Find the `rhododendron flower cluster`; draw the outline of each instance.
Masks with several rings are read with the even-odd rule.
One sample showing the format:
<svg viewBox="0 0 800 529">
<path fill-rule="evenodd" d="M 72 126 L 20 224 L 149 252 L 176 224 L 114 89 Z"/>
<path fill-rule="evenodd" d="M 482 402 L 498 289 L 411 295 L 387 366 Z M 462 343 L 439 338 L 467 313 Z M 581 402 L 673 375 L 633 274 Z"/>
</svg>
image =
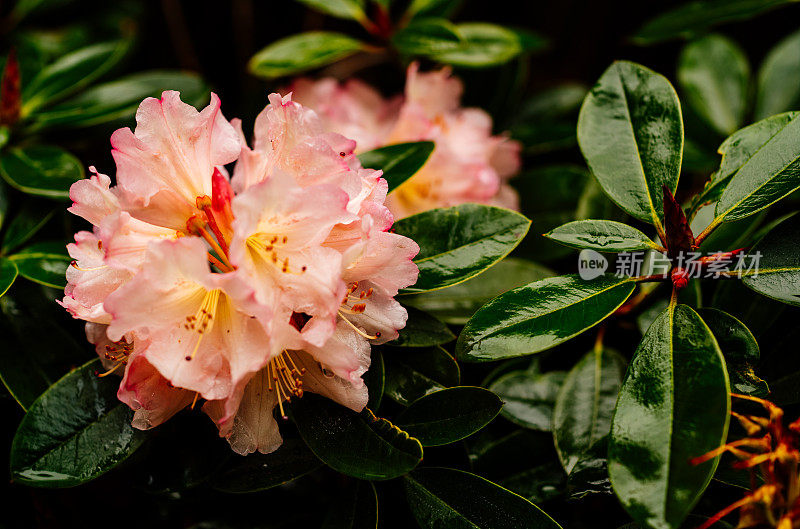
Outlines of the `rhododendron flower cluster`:
<svg viewBox="0 0 800 529">
<path fill-rule="evenodd" d="M 475 108 L 460 108 L 460 102 L 463 86 L 460 80 L 452 76 L 449 68 L 425 73 L 420 72 L 417 64 L 413 63 L 408 70 L 404 96 L 385 99 L 373 88 L 357 80 L 351 80 L 341 83 L 334 79 L 311 80 L 302 78 L 294 81 L 290 88 L 294 100 L 317 111 L 324 120 L 326 127 L 356 140 L 359 150 L 364 151 L 395 143 L 429 140 L 435 141 L 435 150 L 426 164 L 419 172 L 390 194 L 387 203 L 393 214 L 399 218 L 438 207 L 447 207 L 468 202 L 495 205 L 518 210 L 518 195 L 506 181 L 519 171 L 520 163 L 520 144 L 503 136 L 492 136 L 492 119 L 485 111 Z"/>
<path fill-rule="evenodd" d="M 387 184 L 379 171 L 362 168 L 354 154 L 356 142 L 326 130 L 316 113 L 274 93 L 256 120 L 252 149 L 248 146 L 239 121 L 224 119 L 217 96 L 201 112 L 180 101 L 178 92 L 165 92 L 161 99 L 147 98 L 139 107 L 135 132 L 125 127 L 111 137 L 117 182 L 92 168 L 93 176 L 71 186 L 72 212 L 90 222 L 94 229 L 77 233 L 68 250 L 74 261 L 62 305 L 75 317 L 86 321 L 87 338 L 95 345 L 108 371 L 124 375 L 117 396 L 135 411 L 133 425 L 141 430 L 157 426 L 185 407 L 201 404 L 237 453 L 272 452 L 282 443 L 273 408 L 285 415 L 284 404 L 308 391 L 319 393 L 359 412 L 367 404 L 367 389 L 361 377 L 369 367 L 371 346 L 394 339 L 407 320 L 406 311 L 394 298 L 399 289 L 415 283 L 418 271 L 412 260 L 419 248 L 411 239 L 389 232 L 394 218 L 385 205 Z M 224 166 L 236 162 L 231 179 Z"/>
</svg>

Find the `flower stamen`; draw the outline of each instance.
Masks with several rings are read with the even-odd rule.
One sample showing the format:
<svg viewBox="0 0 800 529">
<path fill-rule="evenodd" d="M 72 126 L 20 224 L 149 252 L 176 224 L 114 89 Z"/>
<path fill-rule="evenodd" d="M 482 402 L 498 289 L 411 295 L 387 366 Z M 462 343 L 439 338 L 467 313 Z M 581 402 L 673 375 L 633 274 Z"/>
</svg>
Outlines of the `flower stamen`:
<svg viewBox="0 0 800 529">
<path fill-rule="evenodd" d="M 221 292 L 218 288 L 213 290 L 207 291 L 197 312 L 193 315 L 186 317 L 186 321 L 183 325 L 184 329 L 196 331 L 199 336 L 191 354 L 185 357 L 185 361 L 191 361 L 197 353 L 204 334 L 210 331 L 213 326 L 214 318 L 219 301 Z"/>
</svg>

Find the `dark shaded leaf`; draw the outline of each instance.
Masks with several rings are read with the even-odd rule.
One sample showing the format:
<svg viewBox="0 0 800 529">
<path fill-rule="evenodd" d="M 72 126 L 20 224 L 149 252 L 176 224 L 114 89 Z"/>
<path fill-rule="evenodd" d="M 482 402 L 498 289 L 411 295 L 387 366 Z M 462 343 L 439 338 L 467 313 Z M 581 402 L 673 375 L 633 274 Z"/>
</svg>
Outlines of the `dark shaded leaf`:
<svg viewBox="0 0 800 529">
<path fill-rule="evenodd" d="M 83 165 L 75 156 L 59 147 L 46 145 L 33 145 L 23 148 L 17 147 L 4 151 L 0 157 L 0 173 L 7 183 L 25 193 L 52 198 L 64 198 L 68 197 L 70 185 L 84 177 Z"/>
<path fill-rule="evenodd" d="M 117 466 L 139 447 L 147 434 L 131 427 L 132 411 L 117 399 L 118 379 L 100 378 L 95 374 L 102 364 L 96 359 L 63 377 L 34 402 L 18 428 L 11 447 L 10 464 L 12 475 L 16 481 L 33 486 L 53 488 L 74 486 L 92 480 Z"/>
<path fill-rule="evenodd" d="M 456 50 L 462 45 L 462 38 L 457 27 L 446 19 L 438 18 L 417 18 L 394 34 L 391 41 L 400 53 L 413 56 L 418 55 L 435 56 L 444 52 Z"/>
<path fill-rule="evenodd" d="M 535 529 L 550 529 L 561 528 L 556 522 L 535 505 L 527 500 L 491 482 L 473 474 L 449 468 L 424 468 L 416 471 L 405 477 L 405 485 L 406 495 L 417 522 L 425 529 Z"/>
<path fill-rule="evenodd" d="M 395 350 L 384 355 L 386 372 L 386 379 L 385 392 L 388 397 L 402 405 L 408 405 L 412 402 L 424 396 L 439 390 L 458 385 L 460 380 L 460 373 L 459 366 L 448 352 L 439 346 L 429 348 Z"/>
<path fill-rule="evenodd" d="M 448 343 L 455 339 L 455 335 L 450 331 L 447 325 L 430 315 L 418 309 L 411 307 L 406 307 L 408 314 L 408 318 L 405 327 L 399 331 L 400 336 L 396 339 L 388 343 L 393 346 L 402 347 L 428 347 Z"/>
<path fill-rule="evenodd" d="M 269 454 L 262 454 L 258 453 L 242 456 L 233 455 L 221 470 L 211 479 L 211 486 L 217 490 L 230 493 L 247 493 L 265 490 L 278 486 L 298 478 L 313 471 L 322 466 L 322 462 L 308 449 L 302 440 L 295 438 L 287 438 L 277 450 Z"/>
<path fill-rule="evenodd" d="M 430 393 L 412 403 L 396 419 L 398 426 L 420 441 L 423 446 L 438 446 L 452 443 L 467 437 L 480 430 L 495 418 L 503 406 L 501 399 L 490 391 L 482 388 L 469 386 L 459 386 Z"/>
<path fill-rule="evenodd" d="M 6 232 L 3 238 L 2 249 L 2 253 L 7 254 L 26 242 L 34 235 L 52 218 L 56 211 L 52 204 L 46 204 L 36 201 L 28 201 L 22 205 L 19 211 L 13 218 L 7 227 Z"/>
<path fill-rule="evenodd" d="M 781 40 L 767 55 L 761 65 L 758 75 L 758 86 L 755 110 L 755 119 L 763 119 L 785 111 L 800 109 L 800 63 L 800 30 Z"/>
<path fill-rule="evenodd" d="M 748 252 L 753 255 L 760 251 L 760 258 L 756 269 L 744 272 L 743 283 L 750 288 L 761 294 L 785 303 L 800 306 L 800 250 L 800 215 L 794 215 L 774 228 Z"/>
<path fill-rule="evenodd" d="M 368 482 L 358 481 L 351 486 L 345 489 L 338 500 L 328 513 L 320 529 L 376 529 L 378 525 L 378 500 L 374 485 Z"/>
<path fill-rule="evenodd" d="M 541 431 L 550 431 L 553 410 L 559 390 L 567 374 L 563 372 L 535 373 L 527 371 L 515 371 L 502 376 L 491 384 L 490 389 L 505 402 L 501 412 L 502 416 L 519 425 L 528 428 Z"/>
<path fill-rule="evenodd" d="M 325 398 L 307 394 L 301 399 L 296 399 L 291 406 L 292 416 L 303 439 L 315 455 L 334 470 L 360 479 L 383 480 L 395 478 L 413 469 L 422 460 L 422 447 L 418 441 L 386 420 L 375 416 L 369 409 L 356 413 Z"/>
</svg>

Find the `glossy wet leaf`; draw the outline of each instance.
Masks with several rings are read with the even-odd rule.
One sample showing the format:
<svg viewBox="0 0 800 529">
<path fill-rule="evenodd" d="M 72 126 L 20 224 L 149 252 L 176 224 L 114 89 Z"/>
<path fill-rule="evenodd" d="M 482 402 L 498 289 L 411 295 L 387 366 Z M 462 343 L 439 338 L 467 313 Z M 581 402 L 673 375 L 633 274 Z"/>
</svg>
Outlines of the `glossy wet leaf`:
<svg viewBox="0 0 800 529">
<path fill-rule="evenodd" d="M 717 205 L 716 212 L 717 219 L 728 222 L 749 216 L 767 207 L 800 187 L 800 132 L 800 116 L 796 116 L 775 134 L 732 176 Z"/>
<path fill-rule="evenodd" d="M 563 466 L 568 474 L 572 472 L 578 462 L 586 457 L 594 444 L 610 434 L 612 417 L 626 366 L 624 358 L 614 351 L 607 349 L 598 349 L 586 354 L 570 371 L 561 387 L 556 400 L 553 415 L 553 432 L 555 445 Z"/>
<path fill-rule="evenodd" d="M 541 431 L 550 431 L 552 414 L 557 395 L 566 375 L 564 372 L 533 373 L 526 371 L 515 371 L 502 376 L 492 383 L 489 389 L 495 393 L 503 400 L 504 404 L 501 415 L 518 425 L 528 428 Z"/>
<path fill-rule="evenodd" d="M 211 480 L 211 486 L 217 490 L 230 493 L 247 493 L 265 490 L 282 485 L 320 468 L 323 464 L 309 449 L 301 439 L 295 438 L 287 438 L 277 450 L 269 454 L 256 453 L 245 456 L 232 455 L 230 459 Z"/>
<path fill-rule="evenodd" d="M 0 229 L 4 226 L 7 219 L 8 211 L 10 203 L 9 198 L 9 188 L 4 184 L 0 181 Z"/>
<path fill-rule="evenodd" d="M 596 494 L 607 495 L 613 494 L 612 488 L 608 475 L 608 465 L 607 454 L 609 433 L 606 436 L 594 442 L 576 461 L 570 472 L 567 482 L 570 500 L 579 500 L 587 496 Z"/>
<path fill-rule="evenodd" d="M 393 346 L 402 347 L 427 347 L 444 344 L 453 341 L 456 337 L 445 324 L 434 317 L 418 309 L 411 307 L 406 307 L 408 317 L 405 327 L 399 331 L 400 336 L 396 339 L 388 343 Z"/>
<path fill-rule="evenodd" d="M 9 289 L 13 284 L 18 274 L 17 266 L 11 261 L 5 258 L 0 257 L 0 297 L 2 297 Z"/>
<path fill-rule="evenodd" d="M 689 463 L 690 459 L 704 454 L 720 446 L 726 439 L 730 410 L 729 385 L 723 356 L 712 333 L 695 311 L 684 305 L 674 305 L 663 312 L 649 328 L 630 363 L 619 397 L 614 415 L 609 450 L 609 472 L 614 490 L 622 504 L 634 520 L 659 529 L 678 528 L 706 488 L 716 469 L 718 458 L 695 466 Z"/>
<path fill-rule="evenodd" d="M 271 44 L 261 50 L 251 58 L 248 64 L 249 71 L 256 76 L 267 78 L 274 78 L 297 73 L 323 66 L 337 61 L 356 53 L 364 48 L 364 44 L 346 35 L 335 32 L 313 31 L 287 37 Z"/>
<path fill-rule="evenodd" d="M 296 399 L 291 406 L 291 412 L 301 436 L 313 453 L 326 464 L 338 472 L 361 479 L 376 480 L 392 479 L 406 473 L 415 467 L 422 459 L 422 447 L 418 441 L 385 419 L 378 418 L 368 409 L 358 413 L 322 397 L 307 394 L 301 399 Z"/>
<path fill-rule="evenodd" d="M 410 23 L 392 35 L 392 42 L 400 53 L 410 55 L 435 55 L 458 49 L 462 43 L 462 37 L 454 24 L 444 18 L 416 18 Z"/>
<path fill-rule="evenodd" d="M 762 119 L 779 113 L 800 109 L 800 32 L 795 32 L 782 40 L 769 52 L 763 61 L 758 73 L 758 87 L 754 114 L 756 119 Z"/>
<path fill-rule="evenodd" d="M 57 210 L 51 202 L 43 203 L 43 201 L 29 201 L 24 203 L 8 225 L 2 241 L 2 253 L 7 254 L 26 242 L 34 235 L 52 218 Z"/>
<path fill-rule="evenodd" d="M 93 360 L 59 380 L 33 403 L 17 429 L 11 448 L 10 465 L 13 478 L 18 482 L 40 487 L 70 487 L 92 480 L 118 465 L 137 449 L 146 436 L 144 432 L 134 429 L 130 424 L 133 412 L 116 397 L 119 381 L 112 378 L 100 378 L 94 373 L 102 368 L 99 360 Z"/>
<path fill-rule="evenodd" d="M 566 341 L 598 323 L 610 315 L 626 301 L 634 289 L 634 283 L 628 278 L 619 279 L 613 276 L 603 276 L 587 282 L 576 275 L 567 275 L 538 281 L 510 291 L 495 298 L 478 311 L 467 324 L 459 337 L 456 347 L 457 358 L 466 361 L 491 361 L 540 352 Z"/>
<path fill-rule="evenodd" d="M 652 249 L 658 246 L 645 234 L 635 228 L 623 223 L 605 220 L 593 220 L 589 219 L 571 222 L 560 226 L 543 235 L 549 238 L 567 246 L 581 249 L 588 248 L 603 252 L 623 252 Z"/>
<path fill-rule="evenodd" d="M 378 148 L 358 155 L 359 159 L 364 167 L 381 170 L 383 171 L 383 178 L 387 180 L 389 193 L 419 171 L 425 164 L 433 151 L 435 146 L 432 141 L 421 141 L 393 144 Z"/>
<path fill-rule="evenodd" d="M 540 529 L 556 529 L 560 527 L 555 521 L 535 505 L 527 500 L 481 477 L 455 469 L 434 467 L 417 470 L 405 477 L 404 483 L 407 499 L 416 520 L 423 529 Z"/>
<path fill-rule="evenodd" d="M 394 350 L 384 355 L 386 374 L 385 395 L 401 405 L 408 405 L 424 396 L 448 387 L 457 386 L 460 380 L 460 372 L 459 367 L 455 360 L 447 351 L 440 347 Z"/>
<path fill-rule="evenodd" d="M 766 382 L 757 376 L 754 370 L 760 359 L 760 349 L 756 340 L 751 331 L 737 318 L 723 311 L 713 308 L 700 308 L 697 312 L 709 328 L 717 341 L 725 359 L 732 391 L 739 394 L 745 394 L 763 398 L 769 393 L 769 388 Z"/>
<path fill-rule="evenodd" d="M 296 0 L 316 10 L 335 17 L 360 21 L 366 19 L 364 11 L 364 0 Z"/>
<path fill-rule="evenodd" d="M 73 259 L 67 254 L 63 243 L 57 242 L 43 242 L 30 245 L 19 252 L 9 257 L 17 267 L 20 275 L 39 284 L 56 288 L 64 288 L 66 284 L 65 272 Z"/>
<path fill-rule="evenodd" d="M 378 525 L 378 499 L 374 485 L 369 482 L 357 481 L 345 489 L 329 511 L 320 529 L 376 529 Z"/>
<path fill-rule="evenodd" d="M 541 279 L 553 276 L 554 272 L 540 265 L 523 259 L 505 258 L 496 265 L 478 276 L 457 285 L 445 289 L 404 297 L 403 302 L 426 312 L 449 324 L 464 325 L 479 308 L 494 297 L 507 291 Z"/>
<path fill-rule="evenodd" d="M 54 198 L 64 198 L 68 197 L 70 185 L 84 177 L 83 164 L 75 156 L 59 147 L 47 145 L 31 145 L 27 147 L 17 147 L 6 150 L 0 156 L 0 174 L 8 184 L 28 194 Z"/>
<path fill-rule="evenodd" d="M 635 43 L 642 45 L 648 45 L 676 38 L 687 38 L 703 33 L 709 28 L 720 24 L 742 20 L 746 20 L 763 12 L 791 3 L 796 0 L 691 0 L 659 15 L 645 23 L 632 38 Z"/>
<path fill-rule="evenodd" d="M 449 444 L 467 437 L 480 430 L 495 418 L 503 406 L 501 399 L 491 391 L 483 388 L 470 386 L 459 386 L 430 393 L 413 402 L 396 418 L 397 426 L 419 440 L 423 446 L 439 446 Z"/>
<path fill-rule="evenodd" d="M 39 108 L 77 91 L 81 88 L 86 86 L 107 72 L 122 59 L 130 47 L 130 42 L 122 40 L 96 44 L 72 52 L 60 58 L 40 71 L 36 76 L 26 87 L 23 92 L 23 116 L 30 114 Z"/>
<path fill-rule="evenodd" d="M 130 75 L 91 88 L 74 97 L 36 113 L 33 117 L 36 128 L 59 127 L 68 127 L 72 128 L 93 126 L 132 118 L 142 100 L 148 97 L 160 98 L 164 90 L 175 90 L 180 92 L 181 100 L 196 107 L 208 102 L 209 87 L 197 74 L 167 70 L 154 70 Z"/>
<path fill-rule="evenodd" d="M 586 97 L 580 112 L 577 135 L 582 152 L 590 169 L 611 199 L 634 217 L 647 222 L 658 224 L 662 215 L 662 185 L 666 185 L 674 194 L 678 184 L 683 147 L 683 124 L 678 97 L 669 81 L 661 75 L 635 63 L 618 60 L 607 69 Z"/>
<path fill-rule="evenodd" d="M 757 268 L 744 273 L 743 283 L 750 288 L 761 294 L 785 303 L 800 306 L 800 245 L 800 215 L 794 215 L 783 222 L 773 229 L 748 252 L 753 256 L 757 251 L 761 254 Z"/>
<path fill-rule="evenodd" d="M 53 302 L 54 293 L 32 283 L 19 281 L 0 300 L 0 333 L 3 337 L 5 351 L 20 353 L 0 355 L 0 378 L 10 394 L 26 411 L 38 397 L 69 370 L 85 362 L 94 356 L 94 351 L 83 342 L 79 346 L 68 327 L 73 320 L 64 310 Z"/>
<path fill-rule="evenodd" d="M 525 49 L 521 37 L 515 32 L 502 26 L 482 22 L 458 23 L 457 29 L 463 41 L 456 49 L 437 53 L 435 57 L 437 61 L 458 66 L 479 68 L 493 66 L 505 63 L 522 53 Z M 532 43 L 528 47 L 537 48 L 544 47 L 545 41 L 539 36 L 538 44 Z"/>
<path fill-rule="evenodd" d="M 796 113 L 788 112 L 764 119 L 737 131 L 726 139 L 720 146 L 718 151 L 722 156 L 720 167 L 711 177 L 700 194 L 693 201 L 693 209 L 697 209 L 702 204 L 719 200 L 731 177 L 768 141 L 794 118 Z"/>
<path fill-rule="evenodd" d="M 526 234 L 531 222 L 522 215 L 511 210 L 476 204 L 463 204 L 458 206 L 431 210 L 396 221 L 393 227 L 396 233 L 412 238 L 421 248 L 414 261 L 419 268 L 419 277 L 415 285 L 403 290 L 404 293 L 414 293 L 440 289 L 460 283 L 479 274 L 499 261 L 515 248 Z"/>
<path fill-rule="evenodd" d="M 744 120 L 748 105 L 748 94 L 750 79 L 750 70 L 746 55 L 736 43 L 724 36 L 713 34 L 689 43 L 681 52 L 678 68 L 678 79 L 682 94 L 698 115 L 719 133 L 729 135 L 738 129 Z"/>
</svg>

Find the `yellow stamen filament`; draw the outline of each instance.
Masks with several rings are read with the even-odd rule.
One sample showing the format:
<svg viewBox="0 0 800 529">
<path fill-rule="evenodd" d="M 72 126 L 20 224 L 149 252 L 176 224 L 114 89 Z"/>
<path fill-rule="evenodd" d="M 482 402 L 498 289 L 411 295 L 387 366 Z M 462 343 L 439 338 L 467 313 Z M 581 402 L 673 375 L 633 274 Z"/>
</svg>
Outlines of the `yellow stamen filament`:
<svg viewBox="0 0 800 529">
<path fill-rule="evenodd" d="M 277 396 L 278 404 L 281 415 L 284 419 L 288 418 L 283 407 L 283 401 L 291 402 L 291 396 L 301 398 L 304 394 L 302 377 L 306 372 L 306 368 L 300 368 L 295 362 L 288 351 L 284 351 L 271 360 L 267 366 L 268 391 L 273 391 L 273 383 Z"/>
<path fill-rule="evenodd" d="M 380 337 L 380 333 L 376 333 L 376 335 L 372 336 L 367 334 L 347 319 L 340 308 L 339 314 L 340 318 L 344 321 L 358 333 L 358 334 L 367 339 L 373 340 Z"/>
<path fill-rule="evenodd" d="M 106 346 L 104 355 L 105 359 L 115 362 L 115 366 L 103 373 L 97 375 L 100 377 L 105 377 L 118 370 L 122 366 L 126 365 L 129 357 L 133 349 L 133 344 L 127 342 L 127 340 L 123 338 L 122 340 Z"/>
<path fill-rule="evenodd" d="M 219 302 L 221 292 L 218 288 L 206 292 L 199 308 L 195 314 L 186 317 L 186 321 L 183 325 L 184 329 L 196 331 L 199 336 L 191 354 L 184 357 L 188 361 L 193 359 L 198 350 L 204 334 L 211 331 Z"/>
<path fill-rule="evenodd" d="M 283 273 L 298 275 L 303 273 L 307 270 L 307 266 L 302 266 L 298 272 L 294 271 L 290 265 L 290 261 L 288 257 L 281 258 L 278 253 L 278 249 L 287 244 L 289 239 L 287 236 L 273 235 L 261 232 L 252 235 L 247 238 L 246 243 L 249 250 L 255 255 L 259 257 L 266 263 L 271 263 Z"/>
<path fill-rule="evenodd" d="M 107 265 L 102 265 L 97 267 L 87 268 L 83 268 L 79 266 L 78 267 L 77 261 L 72 261 L 71 264 L 72 267 L 80 271 L 85 271 L 83 272 L 92 271 L 103 269 L 107 267 Z"/>
<path fill-rule="evenodd" d="M 195 395 L 191 405 L 190 408 L 191 409 L 193 410 L 197 402 L 199 395 L 199 393 L 195 393 Z"/>
<path fill-rule="evenodd" d="M 187 230 L 191 233 L 201 236 L 216 253 L 219 258 L 225 265 L 231 269 L 235 268 L 228 259 L 227 252 L 223 250 L 216 238 L 206 229 L 206 223 L 196 216 L 192 216 L 187 222 Z"/>
</svg>

